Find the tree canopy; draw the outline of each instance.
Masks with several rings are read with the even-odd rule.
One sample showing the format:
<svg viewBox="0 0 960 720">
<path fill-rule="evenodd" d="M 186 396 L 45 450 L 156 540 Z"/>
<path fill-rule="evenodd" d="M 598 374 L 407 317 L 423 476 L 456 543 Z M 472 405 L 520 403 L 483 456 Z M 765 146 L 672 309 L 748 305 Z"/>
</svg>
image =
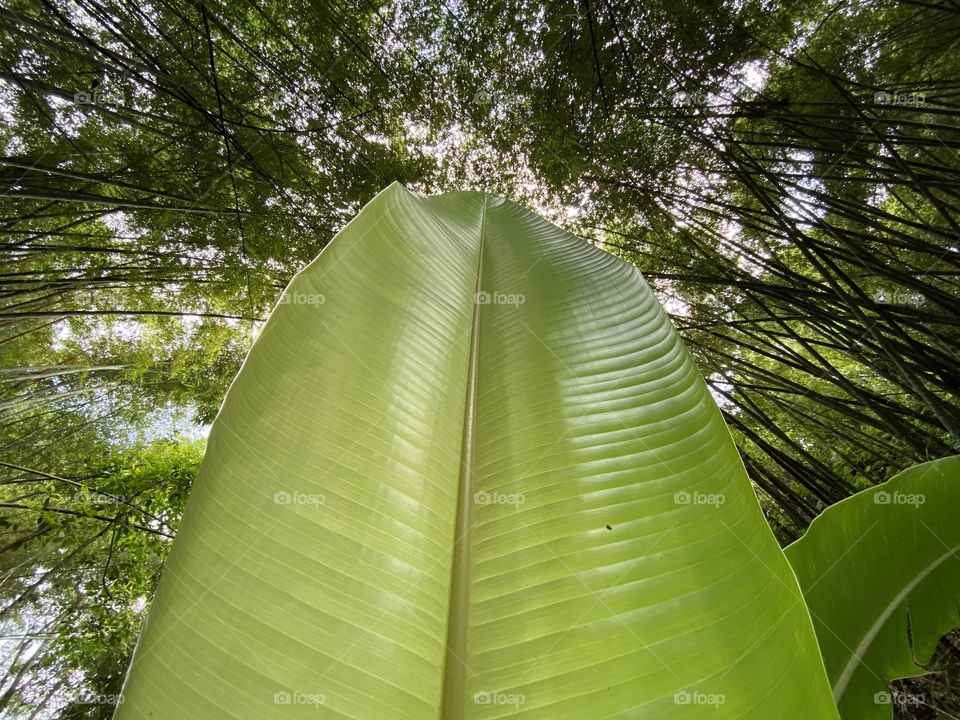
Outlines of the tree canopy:
<svg viewBox="0 0 960 720">
<path fill-rule="evenodd" d="M 4 0 L 0 4 L 0 242 L 2 246 L 0 588 L 4 681 L 0 688 L 0 712 L 23 718 L 107 718 L 204 446 L 205 432 L 253 339 L 287 283 L 372 196 L 395 180 L 422 194 L 468 188 L 494 192 L 531 206 L 563 227 L 639 267 L 661 298 L 719 402 L 771 525 L 784 544 L 797 538 L 824 508 L 913 464 L 956 452 L 960 441 L 960 161 L 960 10 L 952 0 L 602 2 L 367 2 Z M 945 695 L 936 707 L 955 714 L 960 701 Z"/>
</svg>

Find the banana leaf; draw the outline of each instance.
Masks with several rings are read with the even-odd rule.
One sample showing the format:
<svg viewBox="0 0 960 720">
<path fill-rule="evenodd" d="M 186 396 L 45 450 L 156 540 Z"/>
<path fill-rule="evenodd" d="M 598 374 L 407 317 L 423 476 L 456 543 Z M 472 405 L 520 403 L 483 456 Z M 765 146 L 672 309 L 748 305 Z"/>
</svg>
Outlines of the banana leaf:
<svg viewBox="0 0 960 720">
<path fill-rule="evenodd" d="M 117 718 L 237 719 L 290 718 L 592 718 L 830 719 L 838 717 L 811 622 L 794 574 L 769 529 L 717 405 L 660 305 L 637 269 L 502 198 L 473 191 L 420 198 L 395 183 L 371 201 L 289 285 L 254 343 L 213 425 L 205 458 L 129 671 Z"/>
<path fill-rule="evenodd" d="M 804 536 L 784 550 L 801 584 L 810 610 L 841 715 L 846 720 L 877 720 L 891 717 L 894 704 L 908 710 L 931 703 L 932 698 L 889 691 L 889 680 L 923 674 L 941 635 L 960 624 L 960 523 L 956 517 L 960 508 L 960 455 L 912 466 L 883 484 L 859 493 L 830 507 L 812 523 Z"/>
</svg>

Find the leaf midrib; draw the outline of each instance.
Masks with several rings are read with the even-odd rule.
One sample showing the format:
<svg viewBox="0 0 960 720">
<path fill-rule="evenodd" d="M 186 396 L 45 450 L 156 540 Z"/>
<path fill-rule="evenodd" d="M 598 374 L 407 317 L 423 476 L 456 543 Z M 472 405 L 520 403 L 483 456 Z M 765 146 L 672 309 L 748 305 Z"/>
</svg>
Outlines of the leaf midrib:
<svg viewBox="0 0 960 720">
<path fill-rule="evenodd" d="M 479 316 L 482 305 L 478 301 L 478 295 L 482 291 L 483 271 L 483 257 L 487 199 L 484 194 L 481 216 L 476 285 L 473 300 L 474 308 L 470 346 L 460 471 L 458 485 L 457 516 L 454 539 L 441 714 L 442 720 L 461 720 L 464 716 L 466 685 L 466 665 L 467 615 L 469 603 L 469 588 L 470 532 L 472 508 L 476 404 L 479 346 Z"/>
<path fill-rule="evenodd" d="M 895 610 L 915 588 L 918 584 L 946 560 L 960 551 L 960 545 L 957 545 L 929 564 L 914 576 L 883 610 L 865 634 L 861 641 L 853 652 L 834 688 L 834 698 L 838 704 L 852 678 L 857 666 Z"/>
</svg>

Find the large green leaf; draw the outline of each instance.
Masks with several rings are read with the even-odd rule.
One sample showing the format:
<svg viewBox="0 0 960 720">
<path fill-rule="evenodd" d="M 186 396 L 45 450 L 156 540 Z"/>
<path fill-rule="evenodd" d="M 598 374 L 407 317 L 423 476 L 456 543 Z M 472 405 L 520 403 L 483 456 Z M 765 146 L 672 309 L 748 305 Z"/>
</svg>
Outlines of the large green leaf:
<svg viewBox="0 0 960 720">
<path fill-rule="evenodd" d="M 920 663 L 929 662 L 939 638 L 950 628 L 960 625 L 960 522 L 956 519 L 960 505 L 960 456 L 954 456 L 911 467 L 883 484 L 861 492 L 827 509 L 810 527 L 804 536 L 785 550 L 798 577 L 812 615 L 837 703 L 845 720 L 867 720 L 892 717 L 892 702 L 917 705 L 928 701 L 921 697 L 893 696 L 887 691 L 890 680 L 924 673 Z"/>
<path fill-rule="evenodd" d="M 421 198 L 395 184 L 375 198 L 291 284 L 260 334 L 215 421 L 204 463 L 134 658 L 118 718 L 497 718 L 837 718 L 818 647 L 795 578 L 767 526 L 716 404 L 662 309 L 636 269 L 501 198 L 473 192 Z"/>
</svg>

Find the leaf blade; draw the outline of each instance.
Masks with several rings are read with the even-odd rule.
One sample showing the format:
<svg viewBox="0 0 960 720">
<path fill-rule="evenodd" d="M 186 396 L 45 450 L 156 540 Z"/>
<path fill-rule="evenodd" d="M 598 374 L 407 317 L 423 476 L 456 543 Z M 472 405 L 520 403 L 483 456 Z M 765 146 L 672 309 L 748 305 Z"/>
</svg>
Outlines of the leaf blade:
<svg viewBox="0 0 960 720">
<path fill-rule="evenodd" d="M 942 634 L 960 622 L 956 601 L 960 598 L 960 532 L 952 515 L 960 498 L 960 455 L 913 466 L 876 487 L 865 490 L 827 509 L 801 538 L 786 549 L 810 606 L 837 703 L 846 718 L 891 718 L 891 698 L 886 685 L 892 679 L 924 673 L 914 662 L 927 662 Z"/>
<path fill-rule="evenodd" d="M 393 185 L 367 207 L 286 292 L 328 296 L 318 307 L 281 304 L 262 331 L 215 422 L 207 456 L 129 676 L 121 720 L 161 707 L 164 716 L 260 718 L 280 712 L 273 693 L 287 693 L 283 717 L 314 716 L 318 707 L 329 717 L 489 718 L 515 714 L 530 718 L 837 717 L 812 631 L 792 573 L 768 528 L 716 405 L 652 292 L 636 270 L 511 203 L 479 193 L 456 193 L 422 200 Z M 322 505 L 267 502 L 282 481 L 288 492 L 323 496 Z M 464 536 L 466 599 L 453 595 L 457 538 Z M 464 665 L 451 664 L 448 633 L 459 621 L 465 626 Z M 465 425 L 475 423 L 471 481 L 461 485 Z M 466 536 L 457 529 L 457 505 L 463 492 L 469 505 Z M 465 689 L 443 703 L 444 688 L 460 682 Z M 474 306 L 478 275 L 489 302 Z M 470 375 L 476 377 L 476 410 L 469 410 Z M 470 371 L 472 332 L 476 332 L 476 373 Z"/>
</svg>

